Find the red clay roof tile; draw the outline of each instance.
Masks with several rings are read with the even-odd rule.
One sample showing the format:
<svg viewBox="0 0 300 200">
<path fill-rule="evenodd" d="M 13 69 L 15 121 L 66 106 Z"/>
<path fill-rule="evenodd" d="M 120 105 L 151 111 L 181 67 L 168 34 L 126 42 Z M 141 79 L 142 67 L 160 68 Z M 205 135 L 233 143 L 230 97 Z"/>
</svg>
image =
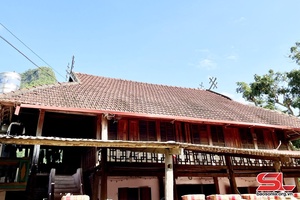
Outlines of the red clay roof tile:
<svg viewBox="0 0 300 200">
<path fill-rule="evenodd" d="M 58 107 L 77 108 L 99 110 L 108 110 L 122 112 L 127 112 L 156 115 L 164 115 L 205 119 L 210 120 L 231 121 L 235 122 L 285 126 L 293 128 L 300 128 L 300 119 L 289 115 L 249 105 L 245 105 L 225 97 L 225 96 L 204 90 L 169 86 L 137 82 L 103 77 L 78 73 L 74 73 L 79 82 L 61 83 L 54 85 L 43 86 L 30 89 L 25 89 L 5 94 L 0 94 L 0 101 L 8 101 L 17 103 Z"/>
</svg>

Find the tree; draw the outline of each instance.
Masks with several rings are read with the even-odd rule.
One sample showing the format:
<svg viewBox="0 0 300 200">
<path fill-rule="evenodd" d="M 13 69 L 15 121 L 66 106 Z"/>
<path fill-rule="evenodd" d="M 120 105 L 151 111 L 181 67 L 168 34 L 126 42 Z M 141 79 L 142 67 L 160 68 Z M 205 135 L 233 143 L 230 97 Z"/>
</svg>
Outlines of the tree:
<svg viewBox="0 0 300 200">
<path fill-rule="evenodd" d="M 248 84 L 244 82 L 237 82 L 238 87 L 236 91 L 239 93 L 242 93 L 244 99 L 255 104 L 257 106 L 263 107 L 268 109 L 277 110 L 293 115 L 298 115 L 300 107 L 300 99 L 298 95 L 296 95 L 299 90 L 300 82 L 297 82 L 299 78 L 297 76 L 300 72 L 299 70 L 293 70 L 290 72 L 274 72 L 273 70 L 269 70 L 267 74 L 261 76 L 256 74 L 254 76 L 254 82 Z"/>
<path fill-rule="evenodd" d="M 274 72 L 273 70 L 269 70 L 267 74 L 261 75 L 254 74 L 254 82 L 248 84 L 244 82 L 237 82 L 237 87 L 236 92 L 242 94 L 245 100 L 253 103 L 257 106 L 263 107 L 268 109 L 277 110 L 299 117 L 300 103 L 300 69 L 295 69 L 288 72 Z M 300 66 L 300 42 L 296 42 L 294 46 L 290 48 L 291 54 L 288 56 Z M 297 141 L 293 141 L 293 145 L 300 149 L 300 140 L 295 140 Z"/>
<path fill-rule="evenodd" d="M 293 60 L 299 65 L 300 65 L 300 52 L 299 50 L 300 46 L 300 42 L 296 42 L 294 47 L 293 45 L 290 49 L 291 54 L 288 56 Z"/>
<path fill-rule="evenodd" d="M 54 73 L 52 69 L 48 67 L 40 67 L 37 69 L 30 69 L 21 74 L 21 88 L 28 88 L 36 86 L 49 84 L 53 84 L 57 83 L 57 81 Z"/>
</svg>

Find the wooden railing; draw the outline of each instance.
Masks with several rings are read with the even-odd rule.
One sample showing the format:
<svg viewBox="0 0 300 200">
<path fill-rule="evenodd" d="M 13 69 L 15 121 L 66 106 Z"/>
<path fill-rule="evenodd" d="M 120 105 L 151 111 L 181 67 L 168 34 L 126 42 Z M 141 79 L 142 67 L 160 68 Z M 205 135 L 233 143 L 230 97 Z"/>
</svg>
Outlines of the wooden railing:
<svg viewBox="0 0 300 200">
<path fill-rule="evenodd" d="M 107 155 L 107 161 L 110 162 L 147 163 L 164 163 L 165 159 L 164 154 L 156 153 L 143 152 L 139 152 L 122 149 L 109 148 Z M 208 153 L 204 153 L 195 151 L 188 150 L 184 150 L 182 155 L 174 155 L 174 164 L 185 165 L 192 165 L 215 166 L 226 166 L 225 157 L 222 155 Z M 271 167 L 275 164 L 273 160 L 244 157 L 237 157 L 231 156 L 231 162 L 232 166 L 236 166 L 236 167 L 240 166 L 257 167 Z M 289 158 L 286 162 L 281 162 L 283 167 L 300 167 L 300 159 Z M 98 150 L 98 157 L 100 163 L 101 161 L 101 150 Z"/>
<path fill-rule="evenodd" d="M 26 188 L 29 172 L 29 165 L 30 161 L 29 158 L 14 158 L 16 159 L 10 158 L 0 158 L 0 190 L 15 191 L 24 191 Z"/>
</svg>

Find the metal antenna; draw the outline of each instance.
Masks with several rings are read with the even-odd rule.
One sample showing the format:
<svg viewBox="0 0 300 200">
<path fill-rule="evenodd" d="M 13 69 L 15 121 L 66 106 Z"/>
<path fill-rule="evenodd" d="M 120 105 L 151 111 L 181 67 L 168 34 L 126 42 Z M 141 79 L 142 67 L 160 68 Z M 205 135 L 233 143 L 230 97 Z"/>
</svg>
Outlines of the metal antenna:
<svg viewBox="0 0 300 200">
<path fill-rule="evenodd" d="M 71 78 L 73 82 L 74 80 L 73 73 L 72 72 L 74 67 L 75 59 L 74 54 L 72 57 L 72 60 L 71 67 L 70 67 L 68 62 L 67 71 L 66 69 L 67 75 L 66 74 L 67 81 Z"/>
<path fill-rule="evenodd" d="M 217 81 L 216 83 L 217 78 L 215 77 L 210 77 L 209 80 L 209 84 L 211 84 L 209 89 L 207 90 L 216 89 L 217 87 Z"/>
<path fill-rule="evenodd" d="M 204 87 L 203 83 L 202 81 L 199 85 L 198 89 L 203 89 Z"/>
</svg>

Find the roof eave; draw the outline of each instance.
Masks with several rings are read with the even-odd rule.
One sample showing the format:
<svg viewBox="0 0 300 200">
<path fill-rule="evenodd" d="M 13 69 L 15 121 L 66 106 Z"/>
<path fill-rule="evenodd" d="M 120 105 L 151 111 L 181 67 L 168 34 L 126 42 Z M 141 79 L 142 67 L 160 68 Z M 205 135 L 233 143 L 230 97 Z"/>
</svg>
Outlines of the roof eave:
<svg viewBox="0 0 300 200">
<path fill-rule="evenodd" d="M 21 104 L 19 108 L 24 108 L 43 109 L 47 111 L 57 112 L 80 113 L 84 114 L 89 115 L 111 114 L 116 115 L 123 117 L 135 117 L 153 119 L 170 120 L 171 122 L 180 121 L 195 123 L 211 124 L 222 125 L 230 126 L 231 125 L 239 126 L 254 127 L 260 127 L 276 129 L 291 130 L 296 131 L 300 131 L 300 127 L 293 127 L 278 125 L 265 124 L 257 123 L 244 122 L 232 121 L 220 120 L 206 119 L 190 117 L 177 116 L 165 115 L 138 113 L 122 111 L 106 110 L 91 109 L 81 108 L 74 108 L 60 107 L 40 105 L 25 104 Z"/>
</svg>

